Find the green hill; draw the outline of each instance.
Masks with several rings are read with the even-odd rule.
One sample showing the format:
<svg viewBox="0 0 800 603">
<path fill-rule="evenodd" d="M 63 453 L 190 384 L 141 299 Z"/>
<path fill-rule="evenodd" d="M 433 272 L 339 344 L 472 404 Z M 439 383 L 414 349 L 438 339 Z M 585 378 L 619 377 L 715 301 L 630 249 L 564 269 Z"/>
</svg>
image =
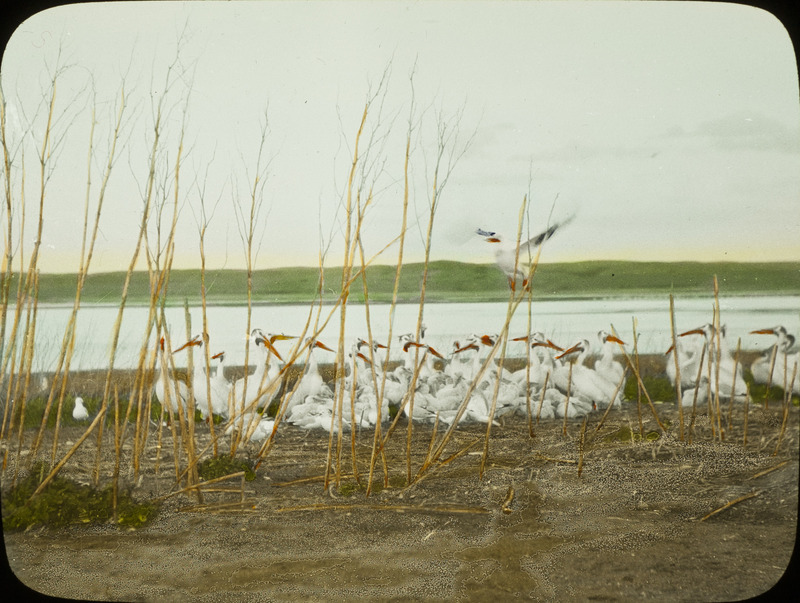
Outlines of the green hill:
<svg viewBox="0 0 800 603">
<path fill-rule="evenodd" d="M 567 298 L 609 296 L 662 296 L 672 292 L 678 296 L 707 295 L 713 293 L 713 276 L 717 275 L 721 293 L 726 295 L 775 294 L 800 294 L 800 262 L 772 263 L 738 263 L 588 261 L 571 263 L 541 264 L 532 280 L 535 298 Z M 494 265 L 439 261 L 430 263 L 426 301 L 499 301 L 509 299 L 506 278 Z M 314 299 L 319 277 L 318 268 L 295 267 L 259 270 L 253 276 L 253 302 L 258 303 L 277 303 L 306 302 Z M 246 301 L 247 280 L 243 270 L 213 270 L 206 273 L 207 302 L 219 304 L 236 304 Z M 123 272 L 96 273 L 88 276 L 82 299 L 88 303 L 118 303 L 125 276 Z M 195 303 L 200 300 L 200 270 L 173 270 L 170 275 L 167 298 L 169 304 Z M 39 301 L 46 303 L 69 302 L 74 298 L 76 275 L 41 274 Z M 395 266 L 372 266 L 366 271 L 370 301 L 391 301 L 395 273 Z M 403 266 L 399 292 L 400 301 L 409 302 L 418 301 L 424 267 L 418 263 Z M 341 287 L 341 267 L 331 267 L 324 270 L 324 299 L 331 302 L 338 297 Z M 128 300 L 133 304 L 147 303 L 149 293 L 147 273 L 134 273 Z M 364 301 L 363 286 L 359 277 L 351 288 L 350 301 Z"/>
</svg>

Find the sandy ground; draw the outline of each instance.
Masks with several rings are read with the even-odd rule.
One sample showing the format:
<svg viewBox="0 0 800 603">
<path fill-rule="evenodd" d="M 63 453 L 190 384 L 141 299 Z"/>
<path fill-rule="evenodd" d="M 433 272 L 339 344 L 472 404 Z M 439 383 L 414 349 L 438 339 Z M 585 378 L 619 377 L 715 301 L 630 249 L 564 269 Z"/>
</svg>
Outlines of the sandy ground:
<svg viewBox="0 0 800 603">
<path fill-rule="evenodd" d="M 628 402 L 621 411 L 612 411 L 599 431 L 597 412 L 587 423 L 581 476 L 578 467 L 581 421 L 571 421 L 564 436 L 560 419 L 540 423 L 531 438 L 525 417 L 507 417 L 492 432 L 488 466 L 482 479 L 478 477 L 485 425 L 459 427 L 445 457 L 475 442 L 474 447 L 409 488 L 389 487 L 366 497 L 350 476 L 326 491 L 319 477 L 324 473 L 329 437 L 323 432 L 304 432 L 286 425 L 254 481 L 245 483 L 245 510 L 223 510 L 219 505 L 240 500 L 238 492 L 207 493 L 200 511 L 197 498 L 182 494 L 167 499 L 158 517 L 144 528 L 126 531 L 108 525 L 4 534 L 8 563 L 16 578 L 33 591 L 51 596 L 96 600 L 158 601 L 373 600 L 504 600 L 513 597 L 540 600 L 611 600 L 707 601 L 747 599 L 771 589 L 785 572 L 796 543 L 798 511 L 798 409 L 792 407 L 782 445 L 774 456 L 782 415 L 780 407 L 750 409 L 747 447 L 742 446 L 743 411 L 738 405 L 724 443 L 713 442 L 707 416 L 698 415 L 691 445 L 678 441 L 678 414 L 671 404 L 656 405 L 662 421 L 672 422 L 667 434 L 655 441 L 620 441 L 619 435 L 630 427 L 638 434 L 637 404 Z M 165 445 L 158 477 L 151 463 L 133 493 L 140 497 L 165 494 L 175 487 L 170 445 Z M 406 473 L 404 422 L 386 450 L 391 484 L 401 482 Z M 64 474 L 87 482 L 95 446 L 83 446 Z M 412 466 L 416 472 L 428 448 L 432 427 L 414 426 Z M 362 474 L 366 470 L 371 434 L 359 434 L 357 449 Z M 342 472 L 353 474 L 349 434 L 345 434 Z M 746 495 L 751 496 L 701 521 L 709 513 Z M 104 470 L 111 465 L 113 446 L 105 447 Z M 656 424 L 645 406 L 645 432 Z M 197 441 L 208 441 L 207 428 L 201 426 Z M 79 437 L 79 427 L 62 440 Z"/>
</svg>

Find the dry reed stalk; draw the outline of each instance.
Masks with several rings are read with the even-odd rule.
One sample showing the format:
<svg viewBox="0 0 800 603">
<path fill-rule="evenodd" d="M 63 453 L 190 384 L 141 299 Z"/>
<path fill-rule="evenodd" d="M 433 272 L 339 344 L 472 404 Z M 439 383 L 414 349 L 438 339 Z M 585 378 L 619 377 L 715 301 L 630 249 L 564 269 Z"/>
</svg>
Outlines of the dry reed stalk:
<svg viewBox="0 0 800 603">
<path fill-rule="evenodd" d="M 481 441 L 479 440 L 474 440 L 463 448 L 445 459 L 434 466 L 429 472 L 427 466 L 421 467 L 416 476 L 413 482 L 414 485 L 433 474 L 434 472 L 464 455 L 475 445 Z M 430 462 L 428 466 L 432 466 Z"/>
<path fill-rule="evenodd" d="M 260 138 L 257 155 L 255 172 L 250 190 L 248 218 L 243 215 L 243 211 L 235 199 L 234 208 L 237 214 L 237 224 L 243 244 L 246 262 L 247 288 L 246 325 L 246 331 L 248 335 L 245 346 L 245 358 L 244 362 L 245 370 L 242 383 L 241 404 L 238 429 L 233 429 L 230 447 L 230 457 L 234 458 L 242 437 L 249 429 L 245 430 L 243 423 L 245 410 L 244 402 L 247 398 L 249 370 L 250 341 L 252 332 L 252 303 L 253 275 L 255 262 L 254 245 L 257 224 L 262 202 L 265 173 L 266 167 L 262 165 L 268 129 L 268 117 L 265 115 L 265 122 L 261 129 Z M 259 390 L 264 383 L 258 385 Z M 229 425 L 233 425 L 232 418 Z M 256 396 L 257 401 L 261 396 Z"/>
<path fill-rule="evenodd" d="M 692 406 L 691 419 L 690 419 L 688 443 L 691 444 L 694 431 L 694 427 L 696 418 L 697 402 L 699 391 L 700 382 L 702 377 L 702 372 L 706 354 L 706 347 L 705 344 L 701 350 L 701 356 L 698 368 L 697 376 L 695 381 L 695 385 Z"/>
<path fill-rule="evenodd" d="M 438 186 L 439 168 L 443 149 L 440 144 L 433 180 L 428 225 L 425 243 L 422 280 L 420 290 L 419 306 L 415 336 L 415 340 L 419 341 L 421 337 L 423 316 L 425 299 L 429 269 L 430 253 L 432 241 L 432 233 L 437 205 L 439 190 Z M 407 470 L 407 481 L 411 484 L 411 450 L 413 427 L 413 420 L 409 420 L 407 426 L 407 444 L 406 448 Z M 411 413 L 413 412 L 415 392 L 411 391 L 409 407 Z M 419 348 L 415 346 L 415 362 L 419 355 Z M 426 350 L 424 355 L 428 354 Z"/>
<path fill-rule="evenodd" d="M 734 357 L 734 365 L 731 392 L 731 396 L 729 404 L 727 427 L 728 432 L 732 432 L 732 414 L 736 389 L 736 381 L 739 363 L 739 360 L 741 348 L 741 338 L 738 338 L 736 351 Z"/>
<path fill-rule="evenodd" d="M 571 392 L 572 376 L 574 361 L 570 358 L 569 366 L 568 379 L 567 390 L 565 395 L 564 410 L 564 416 L 562 433 L 562 437 L 566 437 L 567 431 L 568 410 Z"/>
<path fill-rule="evenodd" d="M 7 358 L 5 337 L 6 333 L 8 307 L 11 291 L 13 255 L 12 251 L 13 239 L 12 186 L 12 165 L 11 154 L 9 150 L 6 126 L 6 103 L 1 82 L 0 85 L 0 142 L 3 152 L 3 177 L 6 217 L 6 229 L 4 235 L 4 250 L 2 264 L 0 268 L 0 359 L 0 389 L 2 389 L 6 375 Z M 4 432 L 6 417 L 4 413 L 2 434 Z M 9 407 L 6 403 L 5 410 Z"/>
<path fill-rule="evenodd" d="M 120 462 L 121 448 L 121 435 L 119 419 L 119 399 L 117 386 L 115 384 L 114 389 L 114 442 L 115 450 L 114 467 L 112 477 L 112 510 L 114 523 L 117 523 L 117 508 L 119 485 Z"/>
<path fill-rule="evenodd" d="M 505 324 L 500 336 L 502 343 L 502 349 L 500 353 L 500 361 L 497 368 L 497 378 L 492 399 L 492 406 L 489 412 L 489 419 L 486 423 L 486 438 L 481 459 L 480 475 L 483 476 L 483 470 L 489 454 L 489 437 L 492 428 L 492 424 L 497 406 L 497 396 L 500 389 L 500 378 L 502 374 L 502 367 L 505 362 L 506 348 L 508 341 L 508 330 L 511 320 L 527 290 L 528 306 L 528 336 L 530 337 L 532 290 L 530 283 L 538 267 L 542 249 L 541 243 L 536 250 L 536 255 L 531 258 L 531 250 L 527 249 L 528 270 L 526 282 L 529 283 L 527 287 L 523 286 L 523 290 L 519 298 L 515 299 L 515 292 L 513 286 L 509 298 Z M 528 199 L 527 195 L 522 198 L 517 221 L 517 243 L 514 253 L 514 273 L 516 274 L 519 264 L 519 249 L 522 237 L 522 226 Z M 530 346 L 527 348 L 527 375 L 530 376 Z M 530 399 L 527 384 L 524 393 L 529 404 Z"/>
<path fill-rule="evenodd" d="M 204 489 L 208 486 L 213 485 L 228 480 L 245 477 L 246 473 L 245 471 L 241 471 L 209 480 L 192 484 L 178 490 L 160 496 L 154 499 L 154 501 L 162 501 L 179 494 L 191 491 L 198 491 Z M 236 491 L 241 490 L 238 487 Z"/>
<path fill-rule="evenodd" d="M 18 378 L 15 397 L 20 396 L 22 401 L 21 403 L 20 418 L 17 436 L 17 449 L 15 457 L 12 487 L 16 484 L 19 467 L 19 463 L 23 445 L 24 433 L 24 423 L 31 373 L 31 365 L 34 353 L 34 339 L 37 296 L 35 294 L 29 302 L 26 317 L 25 338 L 18 373 L 22 378 L 22 384 Z M 33 463 L 34 451 L 32 450 L 29 455 L 29 463 Z M 38 276 L 34 276 L 34 287 L 38 287 Z M 13 414 L 12 417 L 12 427 L 10 431 L 13 431 Z"/>
<path fill-rule="evenodd" d="M 538 452 L 536 456 L 542 460 L 553 462 L 569 464 L 576 464 L 579 462 L 574 460 L 568 459 L 560 459 L 556 458 L 548 457 Z"/>
<path fill-rule="evenodd" d="M 777 344 L 772 347 L 770 359 L 769 374 L 767 384 L 765 390 L 764 399 L 765 409 L 769 409 L 769 397 L 770 389 L 772 385 L 775 365 L 777 358 L 777 353 L 778 349 Z"/>
<path fill-rule="evenodd" d="M 746 394 L 744 403 L 744 407 L 743 414 L 744 412 L 743 427 L 743 437 L 742 446 L 746 448 L 747 442 L 748 423 L 749 413 L 749 406 L 750 394 L 749 383 L 746 387 Z"/>
<path fill-rule="evenodd" d="M 353 247 L 350 259 L 350 267 L 354 262 L 354 253 L 358 249 L 361 267 L 362 289 L 364 297 L 364 307 L 367 332 L 369 370 L 372 378 L 372 383 L 376 398 L 377 411 L 376 422 L 376 430 L 380 430 L 380 426 L 382 422 L 382 400 L 381 393 L 378 387 L 375 372 L 375 360 L 370 313 L 368 285 L 366 275 L 364 251 L 361 236 L 361 230 L 365 212 L 373 200 L 373 192 L 371 188 L 363 205 L 360 201 L 360 190 L 357 196 L 357 220 L 353 240 Z M 353 470 L 356 481 L 360 484 L 360 478 L 358 470 L 356 445 L 355 412 L 356 387 L 357 383 L 356 374 L 357 358 L 353 357 L 352 389 L 350 398 L 351 414 L 351 451 Z M 359 418 L 359 429 L 362 421 Z"/>
<path fill-rule="evenodd" d="M 342 412 L 344 392 L 344 362 L 345 358 L 344 339 L 346 319 L 346 310 L 349 293 L 351 270 L 351 246 L 353 210 L 352 206 L 354 181 L 359 159 L 359 145 L 369 111 L 370 103 L 366 102 L 355 138 L 353 154 L 346 188 L 345 213 L 346 226 L 344 232 L 345 237 L 344 258 L 342 269 L 341 291 L 340 328 L 336 362 L 342 374 L 337 376 L 341 385 L 335 389 L 336 398 L 329 437 L 328 450 L 326 461 L 326 479 L 324 485 L 326 493 L 329 488 L 329 479 L 333 457 L 333 421 L 338 417 L 336 475 L 335 482 L 338 488 L 340 483 L 341 473 L 342 421 Z"/>
<path fill-rule="evenodd" d="M 587 424 L 588 416 L 584 418 L 584 419 L 580 433 L 579 442 L 579 456 L 577 466 L 577 473 L 579 478 L 581 477 L 583 465 L 584 456 L 585 440 L 585 435 Z"/>
<path fill-rule="evenodd" d="M 639 386 L 647 399 L 650 409 L 658 425 L 662 432 L 667 431 L 661 422 L 654 405 L 645 386 L 644 386 L 638 367 L 631 359 L 624 347 L 620 346 L 621 349 L 625 357 L 627 363 L 633 372 L 637 380 Z M 615 331 L 612 324 L 612 332 L 616 332 Z"/>
<path fill-rule="evenodd" d="M 482 478 L 485 468 L 485 464 L 488 457 L 491 428 L 496 411 L 497 399 L 502 378 L 502 372 L 507 348 L 508 338 L 508 330 L 506 327 L 500 336 L 501 344 L 500 359 L 497 365 L 495 382 L 491 405 L 489 410 L 483 451 L 479 471 L 479 477 Z M 524 196 L 520 208 L 518 216 L 518 223 L 515 253 L 514 269 L 515 275 L 519 264 L 519 255 L 523 221 L 528 198 Z M 515 291 L 512 287 L 509 296 L 506 319 L 506 325 L 510 324 L 514 311 L 519 304 L 515 304 Z M 525 292 L 525 287 L 523 287 L 523 296 Z"/>
<path fill-rule="evenodd" d="M 179 512 L 208 512 L 213 513 L 231 512 L 235 511 L 240 512 L 244 511 L 251 512 L 256 510 L 255 500 L 243 500 L 241 501 L 226 503 L 215 503 L 194 505 L 178 509 Z"/>
<path fill-rule="evenodd" d="M 437 412 L 435 416 L 434 423 L 432 428 L 431 437 L 429 443 L 428 448 L 425 459 L 424 464 L 428 464 L 431 458 L 431 454 L 433 450 L 433 446 L 435 442 L 436 435 L 439 422 L 439 412 Z"/>
<path fill-rule="evenodd" d="M 755 491 L 731 501 L 720 507 L 712 511 L 700 519 L 700 521 L 704 521 L 717 514 L 739 503 L 759 495 L 764 491 Z"/>
<path fill-rule="evenodd" d="M 415 387 L 421 368 L 425 362 L 426 358 L 424 353 L 422 359 L 416 364 L 409 383 L 409 387 L 401 402 L 395 417 L 388 427 L 384 436 L 378 447 L 377 453 L 383 453 L 385 447 L 398 422 L 402 416 L 411 398 L 411 392 Z M 405 413 L 410 421 L 412 420 L 411 410 Z"/>
<path fill-rule="evenodd" d="M 188 346 L 187 350 L 187 387 L 188 393 L 187 414 L 186 418 L 187 426 L 186 445 L 187 461 L 189 469 L 187 480 L 189 484 L 195 484 L 199 482 L 199 475 L 197 469 L 197 459 L 195 447 L 195 422 L 194 418 L 196 403 L 193 388 L 194 363 L 193 358 L 193 346 Z M 191 339 L 192 335 L 191 317 L 188 304 L 188 300 L 184 300 L 185 329 L 186 327 L 187 340 Z M 198 502 L 203 503 L 202 495 L 198 490 Z"/>
<path fill-rule="evenodd" d="M 211 388 L 210 366 L 211 352 L 209 345 L 207 309 L 206 265 L 205 242 L 205 234 L 213 214 L 207 217 L 206 213 L 204 184 L 199 194 L 201 219 L 198 224 L 200 267 L 200 286 L 202 329 L 204 345 L 204 352 L 203 357 L 206 373 L 206 387 L 208 407 L 209 426 L 213 450 L 213 457 L 218 458 L 218 450 L 217 437 L 213 417 L 213 410 L 211 402 L 212 397 Z"/>
<path fill-rule="evenodd" d="M 436 513 L 461 514 L 490 514 L 489 510 L 482 507 L 437 506 L 391 505 L 369 504 L 353 504 L 349 505 L 337 504 L 319 504 L 304 505 L 288 507 L 281 507 L 275 510 L 276 513 L 312 511 L 344 511 L 363 510 L 394 511 L 402 513 L 409 512 Z"/>
<path fill-rule="evenodd" d="M 545 374 L 545 380 L 541 391 L 538 408 L 537 406 L 536 422 L 537 426 L 539 423 L 541 410 L 542 408 L 550 375 L 550 371 Z"/>
<path fill-rule="evenodd" d="M 286 482 L 274 483 L 273 485 L 276 487 L 285 487 L 303 484 L 311 482 L 320 481 L 324 481 L 326 475 L 322 475 L 300 478 Z M 352 475 L 344 474 L 342 476 L 343 479 L 349 479 L 353 477 Z"/>
<path fill-rule="evenodd" d="M 135 481 L 138 477 L 141 457 L 144 452 L 148 435 L 152 405 L 152 377 L 155 373 L 155 366 L 157 349 L 151 349 L 146 369 L 145 362 L 147 351 L 147 346 L 154 319 L 154 314 L 148 322 L 148 328 L 144 344 L 140 347 L 140 354 L 134 379 L 134 383 L 130 393 L 129 401 L 123 426 L 123 441 L 128 426 L 128 422 L 135 397 L 136 413 L 132 446 L 132 476 Z M 150 380 L 146 378 L 146 373 L 151 376 Z M 156 336 L 156 342 L 160 341 Z M 145 401 L 145 391 L 147 396 Z"/>
<path fill-rule="evenodd" d="M 684 417 L 682 400 L 681 379 L 680 365 L 678 357 L 677 340 L 675 327 L 674 306 L 674 298 L 672 293 L 670 293 L 669 301 L 670 303 L 670 318 L 673 358 L 676 374 L 675 380 L 676 396 L 679 414 L 679 440 L 684 442 Z"/>
<path fill-rule="evenodd" d="M 28 289 L 23 288 L 24 279 L 20 276 L 17 280 L 16 301 L 11 333 L 9 339 L 10 351 L 3 357 L 3 364 L 0 368 L 0 380 L 5 379 L 8 365 L 10 365 L 6 400 L 12 400 L 12 404 L 16 403 L 19 386 L 20 374 L 18 369 L 15 373 L 13 360 L 16 356 L 17 336 L 23 309 L 28 305 Z M 20 232 L 24 232 L 25 226 L 25 164 L 23 151 L 21 159 L 22 168 L 20 190 Z M 10 296 L 11 257 L 7 250 L 11 244 L 12 228 L 11 199 L 7 195 L 8 213 L 8 239 L 6 243 L 6 254 L 9 258 L 6 269 L 9 275 L 9 283 L 6 288 Z M 24 237 L 21 237 L 19 243 L 19 275 L 24 274 Z M 0 440 L 4 438 L 13 431 L 13 426 L 6 431 L 6 420 L 8 416 L 4 411 L 4 420 Z M 8 296 L 4 300 L 4 314 L 3 329 L 5 329 L 5 316 Z M 8 451 L 7 449 L 3 462 L 3 471 L 5 471 Z M 0 345 L 5 345 L 5 338 L 0 343 Z M 20 368 L 23 361 L 20 359 Z M 11 390 L 15 392 L 12 397 Z M 5 404 L 7 411 L 9 406 Z M 13 411 L 10 416 L 14 417 Z"/>
<path fill-rule="evenodd" d="M 716 355 L 715 372 L 715 377 L 714 404 L 716 416 L 718 437 L 720 442 L 724 441 L 724 431 L 721 420 L 720 397 L 720 362 L 722 354 L 721 345 L 721 327 L 720 320 L 719 289 L 717 277 L 718 276 L 714 275 L 713 283 L 714 287 L 714 322 L 715 334 L 714 338 Z"/>
<path fill-rule="evenodd" d="M 710 424 L 712 440 L 716 440 L 716 432 L 714 418 L 714 408 L 712 384 L 712 366 L 713 342 L 709 342 L 704 346 L 708 349 L 707 376 L 707 402 L 708 416 Z"/>
<path fill-rule="evenodd" d="M 94 429 L 103 419 L 107 407 L 103 406 L 93 420 L 84 433 L 75 443 L 50 472 L 31 495 L 31 499 L 38 495 L 44 489 L 82 444 L 90 435 Z"/>
<path fill-rule="evenodd" d="M 765 470 L 759 472 L 747 479 L 749 480 L 753 480 L 768 474 L 781 468 L 790 462 L 790 459 L 787 459 L 776 465 L 772 467 Z"/>
<path fill-rule="evenodd" d="M 501 511 L 505 514 L 509 514 L 513 512 L 511 506 L 514 500 L 515 492 L 512 484 L 508 489 L 504 500 L 501 505 Z"/>
<path fill-rule="evenodd" d="M 637 326 L 638 322 L 636 317 L 632 317 L 632 328 L 634 352 L 634 358 L 637 371 L 640 370 L 638 347 L 638 339 Z M 643 422 L 641 408 L 641 395 L 642 391 L 637 381 L 637 414 L 639 426 L 640 436 L 644 438 Z M 612 327 L 615 336 L 619 336 L 613 328 Z"/>
<path fill-rule="evenodd" d="M 776 456 L 779 450 L 784 436 L 788 418 L 792 390 L 790 389 L 784 391 L 783 410 L 783 416 L 776 446 L 772 456 Z M 797 374 L 797 363 L 795 363 L 792 375 L 791 382 L 793 383 Z"/>
<path fill-rule="evenodd" d="M 351 442 L 351 454 L 354 478 L 356 482 L 360 484 L 360 479 L 358 469 L 356 447 L 356 426 L 355 403 L 357 388 L 357 382 L 358 374 L 357 363 L 353 357 L 352 373 L 351 376 L 350 407 L 351 424 L 350 428 Z M 340 472 L 338 462 L 337 464 L 337 474 L 336 485 L 339 486 L 340 481 L 338 476 Z M 361 422 L 359 417 L 358 426 Z"/>
<path fill-rule="evenodd" d="M 390 358 L 393 334 L 394 320 L 394 315 L 398 297 L 401 271 L 403 263 L 405 237 L 407 226 L 407 222 L 409 195 L 409 166 L 413 115 L 415 110 L 415 101 L 413 91 L 413 72 L 410 79 L 412 92 L 409 110 L 409 125 L 407 131 L 404 159 L 404 168 L 403 172 L 404 180 L 402 214 L 396 267 L 393 288 L 393 292 L 389 312 L 389 326 L 387 338 L 384 367 L 388 365 Z M 388 486 L 388 468 L 385 453 L 382 442 L 380 421 L 376 423 L 371 455 L 369 463 L 369 474 L 367 488 L 365 496 L 370 497 L 375 466 L 379 447 L 384 471 L 384 486 Z M 386 373 L 385 367 L 382 373 L 381 387 L 377 404 L 381 405 L 385 395 Z"/>
<path fill-rule="evenodd" d="M 506 334 L 509 327 L 509 323 L 507 320 L 499 337 L 490 350 L 472 381 L 459 407 L 453 420 L 445 434 L 432 455 L 431 462 L 421 467 L 417 474 L 415 481 L 419 481 L 424 474 L 432 464 L 438 461 L 457 426 L 466 409 L 471 396 L 480 381 L 481 381 L 483 374 L 490 364 L 499 348 L 498 344 L 505 331 Z"/>
<path fill-rule="evenodd" d="M 126 305 L 133 273 L 143 246 L 147 247 L 147 228 L 153 203 L 153 192 L 155 183 L 157 159 L 159 155 L 158 150 L 161 143 L 162 124 L 164 105 L 167 94 L 162 94 L 156 106 L 153 125 L 153 141 L 149 155 L 148 172 L 145 188 L 144 201 L 137 239 L 134 248 L 126 273 L 123 285 L 118 312 L 112 331 L 109 363 L 105 379 L 103 399 L 107 400 L 109 396 L 123 313 Z M 138 459 L 144 448 L 143 441 L 139 452 L 135 449 L 139 443 L 141 410 L 141 398 L 140 396 L 136 428 L 136 436 L 134 440 L 134 473 L 138 476 Z M 150 314 L 148 324 L 148 337 L 150 326 L 155 319 L 154 310 L 154 300 L 159 290 L 153 291 L 151 285 L 151 295 Z M 164 91 L 171 89 L 171 75 L 175 62 L 167 70 Z M 152 271 L 149 254 L 145 253 L 145 257 L 147 261 L 152 283 Z M 144 356 L 144 345 L 140 355 L 139 370 Z M 161 441 L 161 429 L 159 424 L 159 450 Z M 158 461 L 155 468 L 157 473 Z"/>
<path fill-rule="evenodd" d="M 616 397 L 620 390 L 627 377 L 628 372 L 628 368 L 626 367 L 621 378 L 616 387 L 614 393 L 611 398 L 612 401 L 616 399 Z M 609 404 L 606 409 L 601 418 L 595 430 L 595 433 L 599 431 L 603 424 L 610 411 L 614 404 Z"/>
<path fill-rule="evenodd" d="M 526 418 L 529 436 L 531 438 L 536 438 L 535 433 L 533 425 L 533 418 L 531 406 L 530 385 L 526 389 Z M 526 378 L 529 379 L 529 373 Z"/>
</svg>

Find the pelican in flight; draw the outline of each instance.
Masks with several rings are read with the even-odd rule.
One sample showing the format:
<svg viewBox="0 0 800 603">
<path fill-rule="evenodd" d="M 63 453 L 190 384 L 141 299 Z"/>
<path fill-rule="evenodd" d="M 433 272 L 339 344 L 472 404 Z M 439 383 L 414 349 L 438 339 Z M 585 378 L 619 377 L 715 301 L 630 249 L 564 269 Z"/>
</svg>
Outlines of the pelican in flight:
<svg viewBox="0 0 800 603">
<path fill-rule="evenodd" d="M 495 259 L 497 265 L 507 277 L 510 288 L 515 291 L 520 284 L 526 291 L 529 286 L 528 278 L 530 274 L 531 266 L 538 247 L 555 234 L 557 230 L 571 221 L 571 217 L 561 222 L 557 223 L 540 233 L 524 242 L 518 242 L 511 240 L 504 240 L 498 233 L 477 228 L 476 233 L 485 238 L 486 242 L 496 244 Z"/>
</svg>

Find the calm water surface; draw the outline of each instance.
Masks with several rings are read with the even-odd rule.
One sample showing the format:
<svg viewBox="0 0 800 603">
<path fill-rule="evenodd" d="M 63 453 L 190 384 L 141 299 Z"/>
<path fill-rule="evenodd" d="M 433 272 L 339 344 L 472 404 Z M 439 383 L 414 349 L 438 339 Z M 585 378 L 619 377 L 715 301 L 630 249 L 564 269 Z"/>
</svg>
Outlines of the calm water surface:
<svg viewBox="0 0 800 603">
<path fill-rule="evenodd" d="M 614 328 L 632 351 L 633 318 L 637 321 L 638 346 L 641 353 L 663 353 L 671 345 L 669 299 L 611 299 L 535 301 L 531 309 L 532 330 L 542 331 L 557 344 L 566 347 L 585 337 L 595 342 L 597 330 Z M 800 296 L 721 297 L 721 322 L 726 325 L 732 347 L 740 337 L 743 349 L 764 349 L 774 342 L 770 336 L 750 335 L 749 331 L 783 324 L 794 335 L 800 334 Z M 427 327 L 426 341 L 445 355 L 451 350 L 452 342 L 473 333 L 499 333 L 506 318 L 507 302 L 493 303 L 455 303 L 425 304 L 423 320 Z M 102 306 L 86 306 L 79 313 L 75 354 L 71 369 L 107 368 L 112 330 L 119 308 Z M 247 307 L 208 306 L 207 314 L 211 353 L 226 351 L 226 365 L 243 365 L 247 323 Z M 52 371 L 71 309 L 67 306 L 39 307 L 34 371 Z M 309 314 L 309 305 L 253 306 L 251 325 L 272 333 L 300 334 Z M 125 309 L 115 365 L 121 368 L 134 367 L 143 343 L 148 309 L 134 307 Z M 714 298 L 675 299 L 676 328 L 679 333 L 712 322 Z M 348 305 L 346 313 L 345 337 L 348 344 L 357 337 L 367 338 L 366 314 L 364 305 Z M 373 337 L 385 344 L 389 329 L 389 304 L 371 304 L 369 308 Z M 419 310 L 418 304 L 401 304 L 396 307 L 393 333 L 397 335 L 414 331 Z M 187 340 L 183 307 L 166 309 L 167 322 L 174 349 Z M 511 325 L 511 336 L 524 335 L 528 322 L 528 306 L 526 302 L 518 308 Z M 339 313 L 337 309 L 319 339 L 335 349 L 339 332 Z M 193 335 L 201 331 L 202 314 L 199 306 L 190 309 Z M 524 354 L 524 343 L 511 343 L 508 351 L 511 356 Z M 288 352 L 294 342 L 284 341 L 276 344 L 280 352 Z M 320 325 L 332 309 L 324 305 Z M 178 354 L 175 359 L 178 366 L 185 364 L 185 356 Z M 320 360 L 324 362 L 326 353 L 321 351 Z"/>
</svg>

